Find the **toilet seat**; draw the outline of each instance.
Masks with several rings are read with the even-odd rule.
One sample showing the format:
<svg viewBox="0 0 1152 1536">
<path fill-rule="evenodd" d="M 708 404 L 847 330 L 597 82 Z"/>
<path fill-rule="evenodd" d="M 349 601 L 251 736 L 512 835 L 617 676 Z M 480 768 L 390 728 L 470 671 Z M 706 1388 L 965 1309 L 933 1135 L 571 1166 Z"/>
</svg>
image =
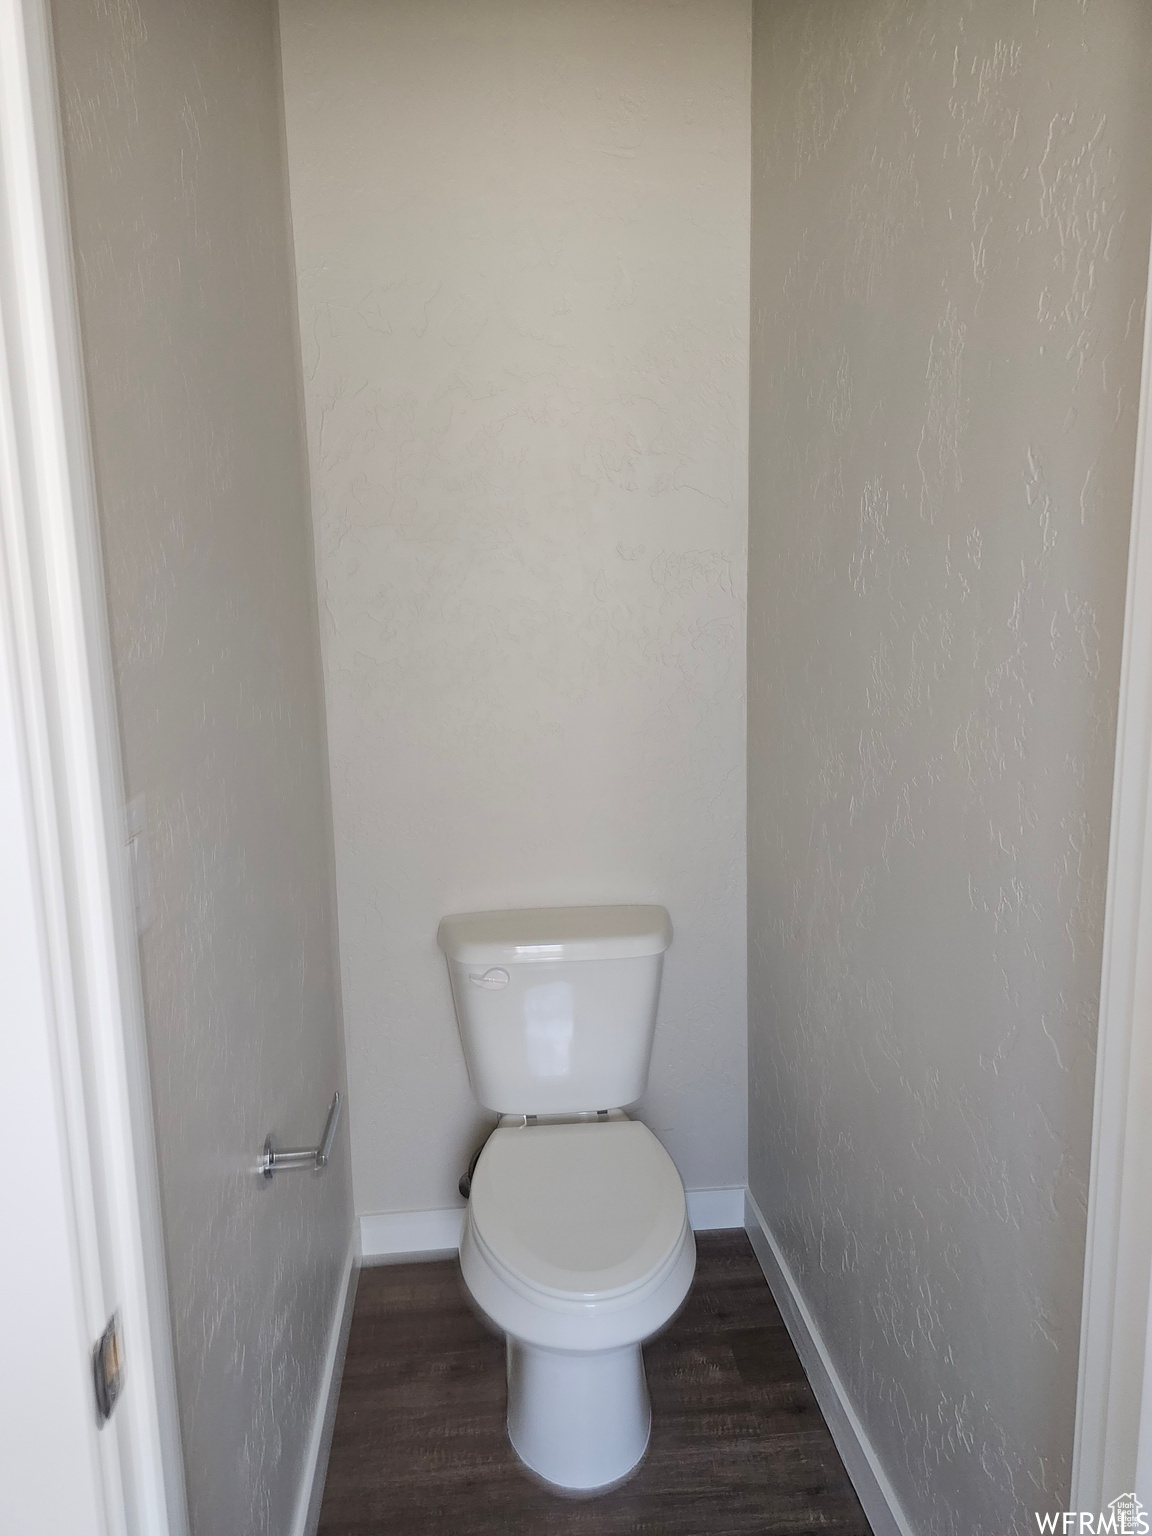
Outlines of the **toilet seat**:
<svg viewBox="0 0 1152 1536">
<path fill-rule="evenodd" d="M 474 1171 L 460 1252 L 462 1273 L 472 1297 L 494 1324 L 512 1337 L 541 1348 L 581 1353 L 638 1344 L 660 1330 L 672 1318 L 690 1289 L 695 1266 L 695 1248 L 683 1188 L 674 1164 L 655 1136 L 640 1122 L 620 1120 L 497 1128 L 488 1141 Z"/>
<path fill-rule="evenodd" d="M 672 1160 L 657 1138 L 640 1121 L 614 1120 L 497 1128 L 486 1145 L 473 1175 L 469 1206 L 474 1233 L 489 1260 L 518 1288 L 543 1300 L 589 1303 L 619 1301 L 652 1283 L 674 1259 L 686 1225 L 686 1204 L 682 1183 Z"/>
</svg>

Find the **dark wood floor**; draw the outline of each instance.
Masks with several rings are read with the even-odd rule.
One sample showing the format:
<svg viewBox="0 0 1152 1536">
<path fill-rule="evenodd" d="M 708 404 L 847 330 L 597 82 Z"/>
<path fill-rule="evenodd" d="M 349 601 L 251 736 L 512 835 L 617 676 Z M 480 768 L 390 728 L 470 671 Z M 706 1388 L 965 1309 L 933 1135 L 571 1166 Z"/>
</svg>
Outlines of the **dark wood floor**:
<svg viewBox="0 0 1152 1536">
<path fill-rule="evenodd" d="M 654 1420 L 647 1460 L 625 1485 L 596 1499 L 565 1498 L 535 1482 L 516 1458 L 506 1439 L 504 1347 L 477 1319 L 466 1299 L 455 1261 L 368 1268 L 360 1276 L 320 1523 L 320 1536 L 488 1536 L 545 1533 L 551 1536 L 718 1536 L 722 1533 L 841 1533 L 870 1536 L 870 1531 L 745 1235 L 726 1232 L 699 1236 L 697 1277 L 689 1301 L 667 1332 L 644 1349 Z"/>
</svg>

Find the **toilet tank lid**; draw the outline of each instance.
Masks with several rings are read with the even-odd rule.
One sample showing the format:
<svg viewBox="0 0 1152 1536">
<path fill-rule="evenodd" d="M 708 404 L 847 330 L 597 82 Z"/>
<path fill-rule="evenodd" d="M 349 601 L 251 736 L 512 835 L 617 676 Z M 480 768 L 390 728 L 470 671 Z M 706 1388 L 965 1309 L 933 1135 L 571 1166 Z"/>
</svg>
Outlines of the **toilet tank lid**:
<svg viewBox="0 0 1152 1536">
<path fill-rule="evenodd" d="M 540 962 L 561 962 L 642 957 L 663 953 L 672 942 L 672 925 L 667 911 L 661 906 L 625 905 L 530 909 L 460 914 L 443 918 L 438 928 L 438 944 L 449 960 L 468 965 L 501 965 Z"/>
</svg>

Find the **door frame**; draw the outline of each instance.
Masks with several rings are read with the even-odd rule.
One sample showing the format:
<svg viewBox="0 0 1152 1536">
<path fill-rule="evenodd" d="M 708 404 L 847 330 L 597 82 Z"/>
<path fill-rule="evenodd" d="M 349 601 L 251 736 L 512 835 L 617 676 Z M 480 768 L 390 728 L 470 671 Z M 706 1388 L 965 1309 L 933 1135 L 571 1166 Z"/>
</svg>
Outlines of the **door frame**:
<svg viewBox="0 0 1152 1536">
<path fill-rule="evenodd" d="M 91 1384 L 87 1347 L 118 1312 L 125 1354 L 122 1394 L 105 1426 L 98 1428 L 94 1400 L 88 1428 L 105 1495 L 94 1528 L 119 1536 L 187 1536 L 188 1527 L 134 907 L 127 862 L 122 770 L 48 0 L 0 0 L 0 600 L 5 610 L 0 659 L 11 680 L 6 724 L 22 792 L 5 806 L 5 831 L 25 843 L 39 954 L 18 953 L 10 935 L 6 963 L 40 993 L 19 1025 L 52 1065 L 44 1101 L 53 1118 L 26 1124 L 29 1159 L 59 1168 L 67 1197 L 73 1297 L 80 1325 L 81 1379 Z M 16 899 L 16 871 L 0 870 L 5 896 Z M 23 1234 L 22 1248 L 35 1256 L 39 1230 Z"/>
<path fill-rule="evenodd" d="M 1152 1372 L 1145 1371 L 1152 1273 L 1152 972 L 1152 480 L 1152 267 L 1151 263 L 1145 324 L 1116 742 L 1103 951 L 1071 1498 L 1071 1508 L 1096 1512 L 1121 1493 L 1135 1490 L 1145 1504 L 1152 1506 L 1152 1407 Z"/>
</svg>

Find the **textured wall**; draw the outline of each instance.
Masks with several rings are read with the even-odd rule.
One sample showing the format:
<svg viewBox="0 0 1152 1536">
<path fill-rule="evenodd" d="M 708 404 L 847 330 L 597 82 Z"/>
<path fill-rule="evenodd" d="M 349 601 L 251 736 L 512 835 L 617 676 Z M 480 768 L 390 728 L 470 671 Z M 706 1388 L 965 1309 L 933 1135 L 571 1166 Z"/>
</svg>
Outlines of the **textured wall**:
<svg viewBox="0 0 1152 1536">
<path fill-rule="evenodd" d="M 757 6 L 754 39 L 750 667 L 751 1182 L 918 1532 L 1002 1536 L 1066 1497 L 1071 1449 L 1111 769 L 1152 181 L 1152 11 L 1143 0 L 775 3 Z"/>
<path fill-rule="evenodd" d="M 745 1170 L 743 620 L 746 477 L 749 10 L 744 1 L 574 0 L 559 6 L 524 0 L 283 0 L 287 124 L 315 511 L 319 520 L 321 605 L 334 796 L 357 1209 L 366 1211 L 450 1205 L 477 1127 L 435 929 L 444 912 L 518 905 L 632 900 L 665 902 L 674 922 L 645 1118 L 665 1140 L 690 1186 L 742 1183 Z"/>
<path fill-rule="evenodd" d="M 285 1178 L 268 1187 L 252 1167 L 269 1128 L 291 1143 L 314 1138 L 343 1069 L 329 871 L 331 856 L 311 530 L 309 525 L 273 4 L 212 0 L 60 0 L 54 5 L 86 356 L 128 791 L 148 797 L 156 914 L 142 950 L 181 1412 L 194 1528 L 199 1536 L 281 1536 L 288 1529 L 351 1221 L 348 1152 L 339 1150 L 325 1179 Z"/>
</svg>

